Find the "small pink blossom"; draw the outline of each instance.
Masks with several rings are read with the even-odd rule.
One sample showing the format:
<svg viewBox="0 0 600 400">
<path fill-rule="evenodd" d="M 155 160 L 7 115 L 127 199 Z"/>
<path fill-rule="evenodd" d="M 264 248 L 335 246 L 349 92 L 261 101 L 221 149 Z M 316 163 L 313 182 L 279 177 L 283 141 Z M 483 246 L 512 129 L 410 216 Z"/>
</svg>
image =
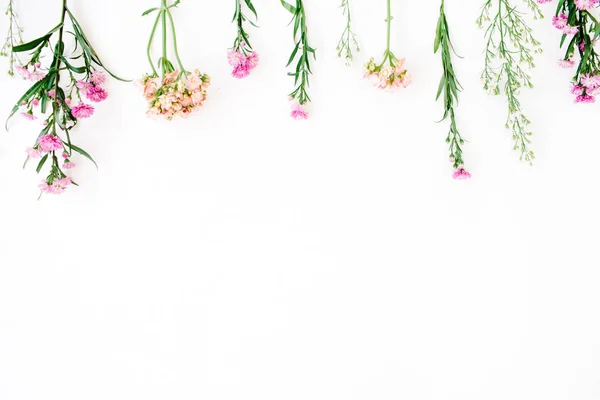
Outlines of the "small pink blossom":
<svg viewBox="0 0 600 400">
<path fill-rule="evenodd" d="M 457 180 L 465 180 L 471 178 L 471 174 L 465 169 L 463 165 L 459 165 L 455 171 L 453 173 L 453 178 Z"/>
<path fill-rule="evenodd" d="M 232 72 L 232 76 L 238 79 L 246 78 L 249 74 L 249 70 L 247 64 L 243 63 L 241 64 L 240 64 L 235 67 L 234 68 Z"/>
<path fill-rule="evenodd" d="M 80 103 L 80 104 L 72 108 L 71 111 L 72 115 L 76 118 L 88 118 L 92 116 L 94 112 L 94 107 L 90 105 L 84 103 Z"/>
<path fill-rule="evenodd" d="M 577 96 L 575 100 L 575 103 L 594 103 L 595 101 L 595 97 L 587 94 L 584 94 Z"/>
<path fill-rule="evenodd" d="M 247 56 L 245 61 L 249 69 L 251 70 L 257 67 L 257 66 L 259 62 L 259 57 L 257 53 L 256 52 L 252 52 Z"/>
<path fill-rule="evenodd" d="M 91 74 L 90 78 L 90 82 L 94 84 L 95 86 L 99 86 L 105 83 L 106 79 L 106 75 L 101 71 L 96 70 Z"/>
<path fill-rule="evenodd" d="M 227 55 L 228 61 L 231 66 L 235 68 L 236 67 L 244 63 L 245 62 L 245 58 L 244 54 L 240 51 L 238 51 L 230 50 Z"/>
<path fill-rule="evenodd" d="M 26 149 L 26 153 L 27 152 L 29 158 L 36 159 L 41 158 L 41 157 L 43 153 L 40 149 L 37 149 L 30 147 Z"/>
<path fill-rule="evenodd" d="M 33 121 L 37 119 L 37 117 L 30 111 L 26 111 L 28 112 L 22 112 L 21 115 L 26 119 L 30 121 Z"/>
<path fill-rule="evenodd" d="M 308 114 L 305 110 L 302 104 L 298 104 L 300 103 L 294 101 L 292 105 L 291 117 L 295 119 L 296 120 L 305 120 L 308 118 Z"/>
<path fill-rule="evenodd" d="M 554 27 L 560 30 L 562 30 L 567 26 L 568 22 L 568 17 L 563 13 L 562 13 L 557 16 L 554 16 L 552 22 Z"/>
<path fill-rule="evenodd" d="M 50 184 L 45 180 L 38 186 L 43 193 L 54 194 L 59 194 L 63 193 L 66 189 L 72 182 L 71 177 L 65 177 L 65 178 L 53 180 Z"/>
<path fill-rule="evenodd" d="M 75 167 L 76 166 L 75 163 L 68 161 L 63 164 L 63 168 L 66 169 L 71 169 Z"/>
<path fill-rule="evenodd" d="M 33 101 L 32 99 L 32 104 L 35 108 L 36 107 L 39 105 L 39 101 L 38 99 L 34 99 Z"/>
<path fill-rule="evenodd" d="M 575 0 L 574 2 L 576 7 L 580 10 L 588 10 L 594 7 L 598 4 L 599 0 Z"/>
<path fill-rule="evenodd" d="M 561 68 L 565 68 L 566 69 L 574 67 L 575 63 L 572 59 L 566 59 L 568 60 L 561 59 L 559 61 L 558 59 L 558 64 Z"/>
</svg>

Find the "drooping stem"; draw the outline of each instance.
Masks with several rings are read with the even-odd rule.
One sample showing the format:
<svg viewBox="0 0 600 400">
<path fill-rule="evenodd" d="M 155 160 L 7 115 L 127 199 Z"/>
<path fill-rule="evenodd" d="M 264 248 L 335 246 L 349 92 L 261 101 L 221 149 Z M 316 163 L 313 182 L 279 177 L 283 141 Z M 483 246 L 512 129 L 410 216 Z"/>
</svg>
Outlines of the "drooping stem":
<svg viewBox="0 0 600 400">
<path fill-rule="evenodd" d="M 158 74 L 152 60 L 151 49 L 153 41 L 160 19 L 161 15 L 161 11 L 159 11 L 156 19 L 148 42 L 147 49 L 147 57 L 153 72 L 153 76 L 157 76 Z"/>
<path fill-rule="evenodd" d="M 175 56 L 178 64 L 180 68 L 180 73 L 185 73 L 186 71 L 183 65 L 178 52 L 177 38 L 176 33 L 175 27 L 171 12 L 167 9 L 166 11 L 169 18 L 173 40 L 174 50 Z"/>
<path fill-rule="evenodd" d="M 162 19 L 162 64 L 161 62 L 162 68 L 162 79 L 165 76 L 167 69 L 167 16 L 166 14 L 168 10 L 167 7 L 167 0 L 162 0 L 162 6 L 160 12 Z"/>
</svg>

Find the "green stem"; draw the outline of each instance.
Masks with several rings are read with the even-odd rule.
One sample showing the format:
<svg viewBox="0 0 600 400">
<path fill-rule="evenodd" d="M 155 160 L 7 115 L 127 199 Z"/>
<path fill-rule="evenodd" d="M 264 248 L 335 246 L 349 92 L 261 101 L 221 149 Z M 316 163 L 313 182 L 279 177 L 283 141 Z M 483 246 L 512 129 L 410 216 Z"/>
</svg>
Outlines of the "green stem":
<svg viewBox="0 0 600 400">
<path fill-rule="evenodd" d="M 386 57 L 389 57 L 391 63 L 391 60 L 392 62 L 390 49 L 391 41 L 391 22 L 392 18 L 391 11 L 391 0 L 387 0 L 387 20 L 386 18 L 387 26 L 387 32 L 386 53 Z M 385 63 L 385 58 L 384 61 Z"/>
<path fill-rule="evenodd" d="M 153 76 L 158 76 L 156 69 L 152 60 L 151 51 L 151 49 L 155 33 L 159 23 L 162 11 L 163 10 L 160 10 L 157 17 L 155 22 L 148 42 L 147 51 L 147 57 L 153 72 Z"/>
<path fill-rule="evenodd" d="M 167 0 L 162 0 L 162 6 L 160 11 L 162 16 L 162 64 L 162 79 L 165 75 L 167 70 L 167 25 L 166 14 L 168 10 L 167 5 Z"/>
<path fill-rule="evenodd" d="M 181 71 L 179 72 L 182 74 L 186 72 L 186 71 L 181 61 L 178 51 L 177 39 L 175 27 L 171 12 L 167 9 L 166 11 L 168 15 L 171 26 L 171 28 L 173 39 L 174 51 L 176 59 Z"/>
</svg>

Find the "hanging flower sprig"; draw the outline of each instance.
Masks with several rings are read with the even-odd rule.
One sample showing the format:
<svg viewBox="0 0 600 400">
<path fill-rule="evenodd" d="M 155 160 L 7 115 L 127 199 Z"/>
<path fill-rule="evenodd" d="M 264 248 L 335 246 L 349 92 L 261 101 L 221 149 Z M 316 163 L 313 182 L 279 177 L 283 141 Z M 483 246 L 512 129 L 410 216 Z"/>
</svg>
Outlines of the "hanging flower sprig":
<svg viewBox="0 0 600 400">
<path fill-rule="evenodd" d="M 598 6 L 599 0 L 561 0 L 558 5 L 556 14 L 553 18 L 553 26 L 563 32 L 560 44 L 561 48 L 569 40 L 564 58 L 559 61 L 559 65 L 564 68 L 573 68 L 576 63 L 574 59 L 576 51 L 579 56 L 578 66 L 574 75 L 571 89 L 571 93 L 575 96 L 575 103 L 593 103 L 600 92 L 600 56 L 595 47 L 595 43 L 600 35 L 600 24 L 598 20 L 592 13 L 592 9 Z M 549 0 L 537 0 L 541 3 L 545 3 Z"/>
<path fill-rule="evenodd" d="M 27 149 L 28 156 L 26 162 L 30 159 L 39 159 L 36 169 L 38 173 L 49 163 L 49 173 L 39 186 L 42 193 L 61 194 L 69 186 L 76 183 L 64 172 L 76 166 L 71 160 L 75 152 L 95 162 L 88 153 L 72 143 L 71 132 L 81 119 L 90 118 L 94 113 L 94 107 L 89 103 L 98 103 L 104 101 L 108 95 L 102 86 L 107 78 L 99 69 L 103 69 L 116 79 L 122 80 L 106 69 L 85 34 L 80 24 L 67 6 L 67 0 L 62 0 L 60 23 L 45 35 L 32 41 L 12 48 L 15 53 L 30 52 L 30 59 L 23 67 L 25 71 L 30 71 L 28 78 L 35 82 L 18 101 L 9 115 L 9 119 L 20 110 L 22 116 L 28 120 L 44 119 L 43 127 L 33 146 Z M 73 51 L 66 51 L 65 40 L 67 32 L 74 37 Z M 42 54 L 49 51 L 52 56 L 50 65 L 42 67 L 41 62 Z"/>
<path fill-rule="evenodd" d="M 245 31 L 244 22 L 249 22 L 251 25 L 256 27 L 256 24 L 245 15 L 243 11 L 243 2 L 246 6 L 254 15 L 254 19 L 258 18 L 257 12 L 251 0 L 235 0 L 236 4 L 236 8 L 232 22 L 235 22 L 237 27 L 237 36 L 232 47 L 228 53 L 228 61 L 232 68 L 232 76 L 239 79 L 248 76 L 250 72 L 258 65 L 259 59 L 258 55 L 253 49 L 250 42 L 248 33 Z"/>
<path fill-rule="evenodd" d="M 531 133 L 528 127 L 530 122 L 524 114 L 519 97 L 520 89 L 524 87 L 532 88 L 533 84 L 527 70 L 534 68 L 534 55 L 542 52 L 540 42 L 535 39 L 521 12 L 508 0 L 486 0 L 477 22 L 480 29 L 485 28 L 486 47 L 485 52 L 485 65 L 481 76 L 484 88 L 489 94 L 496 95 L 503 93 L 507 97 L 508 114 L 505 126 L 512 131 L 512 137 L 514 141 L 514 149 L 520 152 L 520 159 L 531 164 L 535 157 L 529 146 Z M 533 13 L 535 19 L 543 17 L 538 5 L 534 0 L 524 0 Z M 493 11 L 493 17 L 490 16 Z"/>
<path fill-rule="evenodd" d="M 4 44 L 0 52 L 0 56 L 7 57 L 9 58 L 9 68 L 8 73 L 10 76 L 14 76 L 15 64 L 20 65 L 20 61 L 17 54 L 13 50 L 14 47 L 23 43 L 22 36 L 23 31 L 19 24 L 17 15 L 14 9 L 14 0 L 9 0 L 7 8 L 5 12 L 9 21 L 9 26 Z"/>
<path fill-rule="evenodd" d="M 387 34 L 386 49 L 384 53 L 383 59 L 380 64 L 376 64 L 374 58 L 371 58 L 369 62 L 365 65 L 365 78 L 367 78 L 372 82 L 374 86 L 383 89 L 406 88 L 411 82 L 411 77 L 405 67 L 405 58 L 398 59 L 391 51 L 391 23 L 393 18 L 391 14 L 391 0 L 387 0 L 387 18 L 385 21 L 387 25 Z"/>
<path fill-rule="evenodd" d="M 293 36 L 296 43 L 287 63 L 286 67 L 288 67 L 297 59 L 295 71 L 287 74 L 294 77 L 294 83 L 295 87 L 294 91 L 289 94 L 292 109 L 291 114 L 292 118 L 299 120 L 308 119 L 308 114 L 305 109 L 305 104 L 311 101 L 307 90 L 309 86 L 309 77 L 312 73 L 310 65 L 310 57 L 316 58 L 315 50 L 308 44 L 308 31 L 306 21 L 306 17 L 303 0 L 296 0 L 296 5 L 294 6 L 283 0 L 281 0 L 282 5 L 293 15 L 291 23 L 293 23 Z"/>
<path fill-rule="evenodd" d="M 206 90 L 210 84 L 210 79 L 208 75 L 202 73 L 197 69 L 192 72 L 186 70 L 183 65 L 178 50 L 176 32 L 171 10 L 179 5 L 181 1 L 177 0 L 169 6 L 167 0 L 161 0 L 161 6 L 147 10 L 142 15 L 144 16 L 156 12 L 157 16 L 151 32 L 147 48 L 147 56 L 152 72 L 143 76 L 141 82 L 145 99 L 148 103 L 147 115 L 152 118 L 162 117 L 170 121 L 175 117 L 186 117 L 202 106 L 206 98 Z M 162 53 L 155 67 L 152 57 L 152 45 L 159 25 L 161 26 L 162 36 Z M 170 26 L 173 49 L 175 56 L 177 69 L 168 58 L 168 26 Z"/>
<path fill-rule="evenodd" d="M 350 4 L 350 0 L 342 0 L 341 7 L 343 11 L 343 14 L 346 18 L 346 26 L 343 32 L 336 48 L 338 53 L 339 58 L 344 58 L 347 66 L 351 65 L 354 56 L 353 53 L 353 48 L 356 52 L 360 52 L 360 49 L 356 35 L 353 31 L 351 25 L 352 22 Z"/>
<path fill-rule="evenodd" d="M 434 53 L 441 52 L 443 72 L 436 97 L 437 101 L 443 93 L 444 109 L 444 114 L 440 122 L 450 118 L 450 127 L 446 141 L 449 145 L 450 157 L 450 161 L 453 165 L 454 170 L 453 175 L 453 179 L 468 179 L 472 175 L 464 168 L 462 145 L 465 143 L 457 127 L 455 116 L 455 107 L 458 102 L 458 95 L 462 88 L 456 76 L 452 60 L 452 53 L 456 54 L 452 44 L 445 12 L 445 7 L 444 0 L 442 0 L 434 44 Z"/>
</svg>

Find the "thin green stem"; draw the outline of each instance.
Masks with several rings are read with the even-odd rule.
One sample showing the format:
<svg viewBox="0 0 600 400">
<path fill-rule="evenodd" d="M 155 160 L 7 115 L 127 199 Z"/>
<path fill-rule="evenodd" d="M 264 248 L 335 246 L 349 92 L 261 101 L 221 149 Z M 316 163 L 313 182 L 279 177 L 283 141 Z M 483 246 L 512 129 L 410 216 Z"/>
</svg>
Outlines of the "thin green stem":
<svg viewBox="0 0 600 400">
<path fill-rule="evenodd" d="M 182 74 L 186 72 L 186 71 L 181 61 L 178 51 L 177 39 L 175 27 L 173 19 L 170 10 L 167 9 L 166 11 L 169 18 L 173 40 L 174 50 L 175 55 L 177 62 L 179 66 Z"/>
<path fill-rule="evenodd" d="M 162 10 L 160 10 L 155 21 L 148 43 L 147 48 L 147 57 L 153 72 L 153 76 L 158 76 L 158 74 L 153 62 L 151 54 L 151 50 L 153 41 L 161 16 Z"/>
<path fill-rule="evenodd" d="M 162 79 L 165 75 L 167 70 L 167 25 L 166 12 L 168 11 L 167 6 L 167 0 L 162 0 L 162 6 L 160 11 L 162 16 L 162 64 L 161 62 L 162 68 Z"/>
</svg>

